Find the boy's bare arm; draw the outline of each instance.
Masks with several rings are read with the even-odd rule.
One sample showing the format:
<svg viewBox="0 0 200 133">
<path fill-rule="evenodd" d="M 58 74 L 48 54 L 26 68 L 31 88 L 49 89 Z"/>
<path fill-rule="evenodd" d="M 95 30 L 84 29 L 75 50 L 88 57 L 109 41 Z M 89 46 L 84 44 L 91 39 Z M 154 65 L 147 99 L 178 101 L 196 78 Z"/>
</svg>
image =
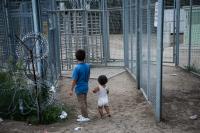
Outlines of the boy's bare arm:
<svg viewBox="0 0 200 133">
<path fill-rule="evenodd" d="M 94 87 L 96 88 L 92 89 L 93 93 L 95 93 L 99 91 L 99 87 Z"/>
<path fill-rule="evenodd" d="M 69 95 L 72 96 L 73 94 L 73 90 L 76 84 L 76 80 L 72 80 L 71 85 L 71 89 L 69 91 Z"/>
</svg>

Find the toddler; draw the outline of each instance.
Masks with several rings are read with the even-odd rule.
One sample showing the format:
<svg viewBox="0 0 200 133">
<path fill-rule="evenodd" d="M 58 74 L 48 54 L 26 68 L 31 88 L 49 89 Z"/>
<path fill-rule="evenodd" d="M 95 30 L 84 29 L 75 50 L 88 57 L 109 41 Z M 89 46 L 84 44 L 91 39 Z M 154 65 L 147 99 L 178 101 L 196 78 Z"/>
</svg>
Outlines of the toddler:
<svg viewBox="0 0 200 133">
<path fill-rule="evenodd" d="M 93 93 L 97 93 L 98 95 L 98 110 L 102 119 L 103 115 L 103 108 L 104 108 L 109 118 L 110 117 L 111 117 L 109 109 L 108 100 L 108 95 L 109 91 L 107 86 L 106 85 L 106 84 L 108 81 L 107 77 L 105 75 L 101 75 L 98 77 L 98 81 L 99 85 L 95 88 L 93 89 Z"/>
</svg>

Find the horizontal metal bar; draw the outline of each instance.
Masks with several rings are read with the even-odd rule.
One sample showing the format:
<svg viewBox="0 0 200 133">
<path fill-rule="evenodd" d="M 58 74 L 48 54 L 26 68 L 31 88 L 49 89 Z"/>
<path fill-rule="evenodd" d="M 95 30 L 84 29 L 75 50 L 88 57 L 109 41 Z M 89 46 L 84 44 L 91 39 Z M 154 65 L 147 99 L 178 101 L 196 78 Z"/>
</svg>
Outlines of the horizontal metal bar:
<svg viewBox="0 0 200 133">
<path fill-rule="evenodd" d="M 85 9 L 67 9 L 63 10 L 48 10 L 47 12 L 51 13 L 54 12 L 64 12 L 77 11 L 82 11 L 85 12 L 83 11 L 92 12 L 103 12 L 103 10 L 97 9 L 83 10 Z"/>
</svg>

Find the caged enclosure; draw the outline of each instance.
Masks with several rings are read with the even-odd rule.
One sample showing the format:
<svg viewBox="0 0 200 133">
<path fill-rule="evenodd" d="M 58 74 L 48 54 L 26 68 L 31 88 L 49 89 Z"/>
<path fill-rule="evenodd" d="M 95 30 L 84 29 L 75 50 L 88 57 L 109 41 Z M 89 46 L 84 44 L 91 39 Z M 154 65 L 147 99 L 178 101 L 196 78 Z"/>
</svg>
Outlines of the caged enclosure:
<svg viewBox="0 0 200 133">
<path fill-rule="evenodd" d="M 200 64 L 199 25 L 200 3 L 196 0 L 191 0 L 187 1 L 183 0 L 94 0 L 3 0 L 0 4 L 0 84 L 0 101 L 0 116 L 9 118 L 20 119 L 34 118 L 28 114 L 33 114 L 36 120 L 45 123 L 50 123 L 44 120 L 45 113 L 54 108 L 59 113 L 64 109 L 56 98 L 57 94 L 59 77 L 66 76 L 74 67 L 76 63 L 75 54 L 76 50 L 83 49 L 86 51 L 86 62 L 91 64 L 92 68 L 107 67 L 112 69 L 117 68 L 123 68 L 135 79 L 137 86 L 152 108 L 157 122 L 161 121 L 166 116 L 165 99 L 168 96 L 163 93 L 169 90 L 164 90 L 165 86 L 165 72 L 168 68 L 163 65 L 170 65 L 183 68 L 199 76 L 200 70 Z"/>
</svg>

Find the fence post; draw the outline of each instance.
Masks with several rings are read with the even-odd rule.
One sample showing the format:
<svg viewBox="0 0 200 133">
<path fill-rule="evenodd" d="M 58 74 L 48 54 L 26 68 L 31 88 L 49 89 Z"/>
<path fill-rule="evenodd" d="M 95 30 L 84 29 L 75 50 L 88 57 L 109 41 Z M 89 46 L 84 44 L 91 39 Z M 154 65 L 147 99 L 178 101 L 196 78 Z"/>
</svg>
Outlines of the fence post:
<svg viewBox="0 0 200 133">
<path fill-rule="evenodd" d="M 128 42 L 129 36 L 128 38 L 129 30 L 129 26 L 128 19 L 129 21 L 128 3 L 130 1 L 126 0 L 123 0 L 123 36 L 124 50 L 124 63 L 125 67 L 128 67 L 128 60 L 129 52 L 129 48 L 128 44 L 129 46 L 129 40 Z"/>
<path fill-rule="evenodd" d="M 39 33 L 41 31 L 40 18 L 40 5 L 39 7 L 40 3 L 39 4 L 40 0 L 32 0 L 32 9 L 33 15 L 34 27 L 34 31 L 35 33 Z M 35 82 L 36 93 L 36 97 L 37 111 L 37 116 L 40 123 L 42 119 L 41 120 L 42 114 L 40 102 L 40 99 L 38 95 L 39 93 L 39 89 L 37 87 L 37 83 L 35 79 L 36 84 Z M 41 77 L 42 73 L 41 61 L 38 61 L 37 64 L 38 72 Z M 36 44 L 36 55 L 39 56 L 40 54 L 40 48 L 39 43 L 41 42 L 37 41 Z M 34 64 L 33 65 L 34 67 Z"/>
<path fill-rule="evenodd" d="M 151 67 L 151 0 L 148 0 L 147 3 L 147 39 L 148 51 L 147 55 L 148 53 L 147 65 L 148 69 L 147 76 L 147 96 L 149 99 L 149 92 L 151 88 L 150 85 L 150 79 L 151 75 L 150 77 L 151 71 L 150 73 Z"/>
<path fill-rule="evenodd" d="M 191 34 L 192 28 L 192 0 L 190 0 L 190 12 L 189 25 L 189 43 L 188 56 L 188 65 L 190 68 L 191 64 L 191 36 L 192 32 Z"/>
<path fill-rule="evenodd" d="M 40 20 L 40 13 L 39 0 L 32 0 L 32 8 L 33 16 L 34 30 L 35 33 L 39 33 L 41 31 Z M 41 54 L 40 53 L 39 41 L 37 41 L 36 44 L 36 54 L 37 56 Z M 41 70 L 42 72 L 41 66 L 41 62 L 39 62 L 41 61 L 37 62 L 37 66 L 39 75 L 43 74 L 42 73 Z"/>
<path fill-rule="evenodd" d="M 140 26 L 140 0 L 136 0 L 136 48 L 137 46 L 136 51 L 136 73 L 137 85 L 137 89 L 140 89 L 140 31 L 141 33 L 140 29 L 141 31 Z"/>
<path fill-rule="evenodd" d="M 129 14 L 130 18 L 129 16 L 130 21 L 129 19 L 130 27 L 130 37 L 131 41 L 130 39 L 131 43 L 130 41 L 131 45 L 129 49 L 131 52 L 130 54 L 129 53 L 127 54 L 129 55 L 130 55 L 130 59 L 129 60 L 129 56 L 128 57 L 128 62 L 130 63 L 128 67 L 131 71 L 133 74 L 133 47 L 134 43 L 133 45 L 134 41 L 133 42 L 134 38 L 133 31 L 134 27 L 133 22 L 134 21 L 133 14 L 134 10 L 133 12 L 133 4 L 132 0 L 130 0 L 130 2 L 129 7 L 130 5 L 129 10 Z"/>
<path fill-rule="evenodd" d="M 179 64 L 179 32 L 180 28 L 179 30 L 180 26 L 180 0 L 176 0 L 176 60 L 175 65 L 178 66 Z"/>
<path fill-rule="evenodd" d="M 177 28 L 175 26 L 176 22 L 175 24 L 176 20 L 176 0 L 174 0 L 173 5 L 174 10 L 173 11 L 173 63 L 175 63 L 176 57 L 176 53 L 175 49 L 176 47 L 175 46 L 176 42 L 176 38 L 175 34 L 176 30 L 175 28 Z"/>
<path fill-rule="evenodd" d="M 158 19 L 157 36 L 157 55 L 158 53 L 157 58 L 157 79 L 156 96 L 156 120 L 158 123 L 161 119 L 162 107 L 162 71 L 163 55 L 163 30 L 164 14 L 164 0 L 158 0 Z"/>
<path fill-rule="evenodd" d="M 109 32 L 108 25 L 108 20 L 107 5 L 107 0 L 101 0 L 101 4 L 103 12 L 102 10 L 102 17 L 103 25 L 102 23 L 103 29 L 102 27 L 103 31 L 103 57 L 105 65 L 106 66 L 107 66 L 108 56 L 108 48 L 107 50 L 109 41 L 108 36 L 109 36 L 108 33 L 109 35 L 108 30 Z"/>
</svg>

